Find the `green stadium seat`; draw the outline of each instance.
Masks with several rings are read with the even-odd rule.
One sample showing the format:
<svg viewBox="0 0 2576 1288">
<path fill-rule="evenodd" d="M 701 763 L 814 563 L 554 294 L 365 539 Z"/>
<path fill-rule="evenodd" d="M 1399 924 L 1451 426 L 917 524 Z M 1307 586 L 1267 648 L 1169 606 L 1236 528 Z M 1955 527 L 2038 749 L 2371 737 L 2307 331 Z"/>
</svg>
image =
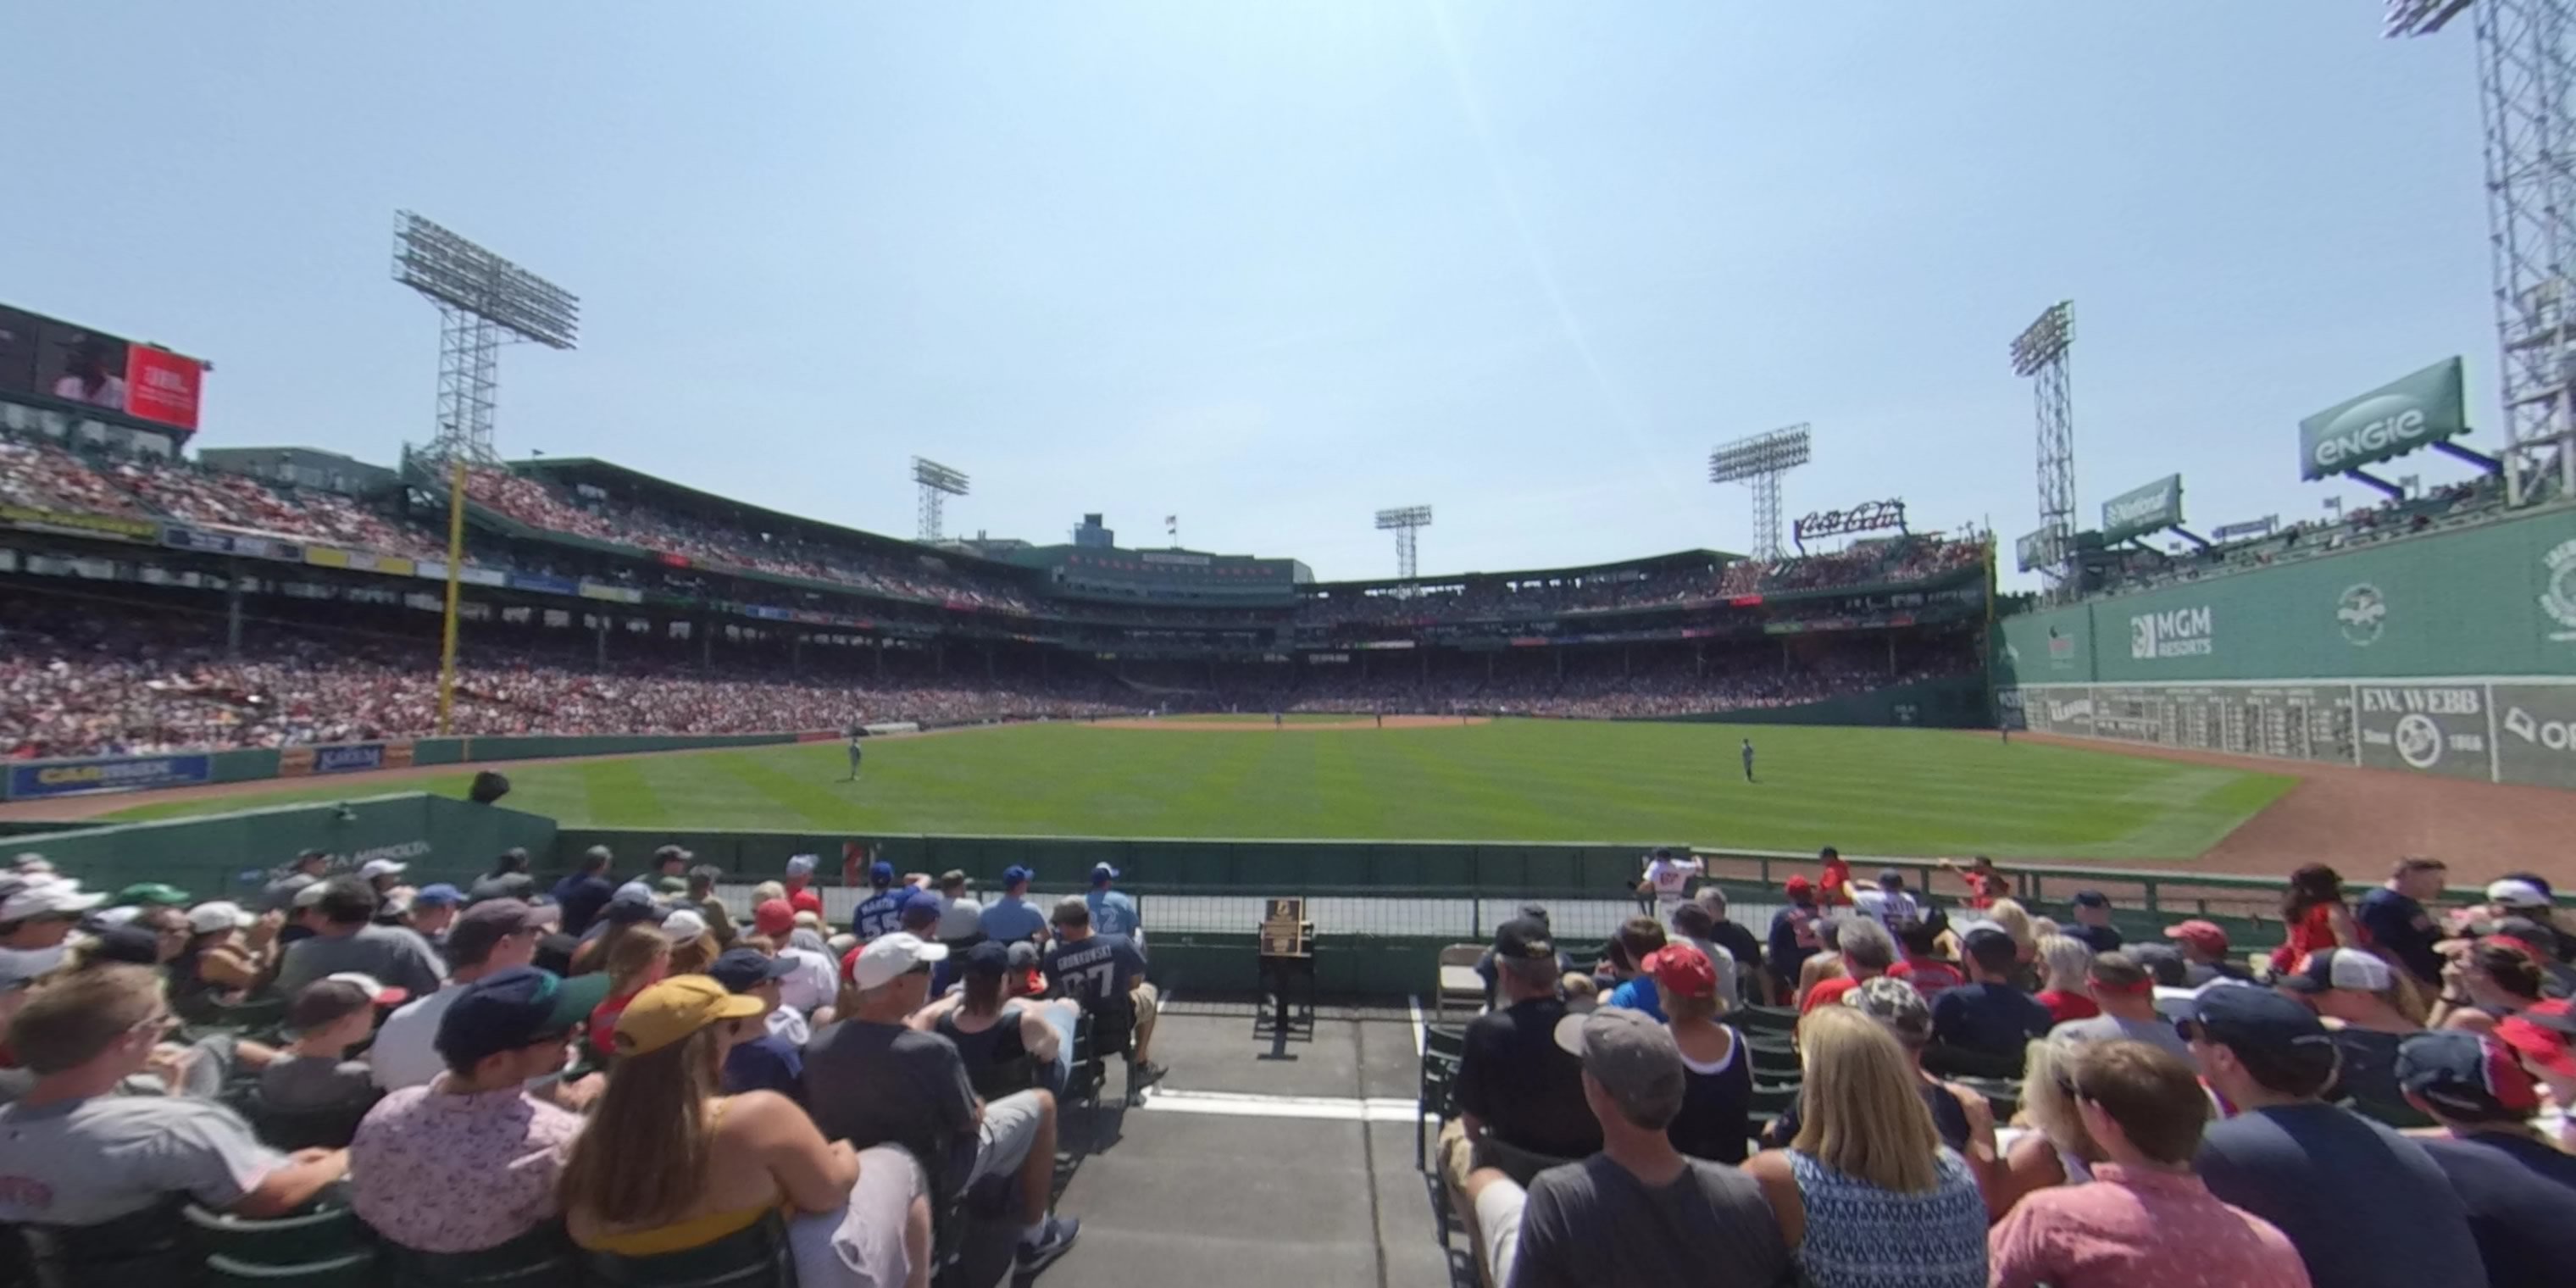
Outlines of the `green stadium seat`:
<svg viewBox="0 0 2576 1288">
<path fill-rule="evenodd" d="M 594 1288 L 796 1288 L 797 1281 L 785 1221 L 774 1209 L 752 1227 L 699 1247 L 656 1256 L 630 1257 L 587 1250 L 580 1254 L 585 1283 Z"/>
<path fill-rule="evenodd" d="M 248 1262 L 221 1255 L 207 1258 L 200 1281 L 208 1288 L 373 1288 L 380 1273 L 373 1248 L 332 1259 L 291 1264 L 273 1265 Z"/>
<path fill-rule="evenodd" d="M 1786 1007 L 1749 1006 L 1730 1012 L 1729 1017 L 1739 1029 L 1749 1034 L 1789 1034 L 1794 1032 L 1800 1014 L 1795 1009 Z"/>
<path fill-rule="evenodd" d="M 189 1244 L 177 1201 L 98 1225 L 79 1227 L 30 1225 L 0 1228 L 0 1282 L 44 1284 L 61 1288 L 141 1288 L 145 1285 L 189 1282 L 199 1256 Z"/>
<path fill-rule="evenodd" d="M 198 1254 L 208 1257 L 220 1256 L 250 1266 L 297 1266 L 337 1260 L 361 1251 L 373 1256 L 373 1232 L 360 1221 L 353 1208 L 337 1202 L 303 1214 L 273 1219 L 251 1219 L 216 1212 L 191 1202 L 181 1214 Z"/>
<path fill-rule="evenodd" d="M 1463 1030 L 1425 1023 L 1423 1032 L 1424 1048 L 1419 1074 L 1415 1125 L 1417 1169 L 1427 1166 L 1424 1119 L 1431 1118 L 1444 1128 L 1456 1112 L 1453 1095 L 1458 1066 L 1464 1049 Z"/>
<path fill-rule="evenodd" d="M 519 1238 L 493 1248 L 464 1253 L 441 1254 L 416 1251 L 386 1241 L 383 1245 L 383 1267 L 393 1288 L 546 1288 L 578 1281 L 578 1254 L 559 1221 L 545 1223 Z"/>
<path fill-rule="evenodd" d="M 351 1141 L 360 1122 L 376 1101 L 371 1098 L 316 1109 L 289 1109 L 268 1105 L 255 1083 L 226 1098 L 250 1122 L 261 1142 L 286 1152 L 309 1148 L 345 1148 Z"/>
</svg>

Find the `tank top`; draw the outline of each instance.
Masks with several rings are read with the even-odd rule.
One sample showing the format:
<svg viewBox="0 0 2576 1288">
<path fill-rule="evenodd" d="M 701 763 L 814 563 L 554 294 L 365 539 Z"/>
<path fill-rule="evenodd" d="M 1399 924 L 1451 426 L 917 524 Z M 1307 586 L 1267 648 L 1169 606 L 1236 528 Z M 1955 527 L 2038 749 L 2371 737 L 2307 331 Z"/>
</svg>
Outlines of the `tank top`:
<svg viewBox="0 0 2576 1288">
<path fill-rule="evenodd" d="M 1753 1081 L 1749 1059 L 1744 1055 L 1742 1037 L 1731 1028 L 1726 1028 L 1732 1042 L 1728 1054 L 1722 1061 L 1706 1064 L 1683 1057 L 1686 1076 L 1683 1106 L 1666 1130 L 1670 1141 L 1683 1154 L 1713 1162 L 1737 1166 L 1745 1159 L 1750 1131 L 1750 1101 Z"/>
<path fill-rule="evenodd" d="M 1033 1072 L 1021 1032 L 1021 1008 L 1016 1004 L 1006 1004 L 993 1024 L 979 1031 L 967 1032 L 957 1022 L 963 1009 L 953 1009 L 939 1016 L 934 1029 L 955 1044 L 976 1095 L 988 1101 L 1029 1088 Z"/>
<path fill-rule="evenodd" d="M 1922 1193 L 1894 1193 L 1836 1171 L 1802 1152 L 1790 1151 L 1789 1159 L 1805 1212 L 1804 1233 L 1795 1255 L 1799 1266 L 1816 1288 L 1984 1288 L 1988 1281 L 1986 1215 L 1983 1198 L 1963 1159 L 1945 1147 L 1937 1155 L 1938 1182 L 1933 1190 Z"/>
</svg>

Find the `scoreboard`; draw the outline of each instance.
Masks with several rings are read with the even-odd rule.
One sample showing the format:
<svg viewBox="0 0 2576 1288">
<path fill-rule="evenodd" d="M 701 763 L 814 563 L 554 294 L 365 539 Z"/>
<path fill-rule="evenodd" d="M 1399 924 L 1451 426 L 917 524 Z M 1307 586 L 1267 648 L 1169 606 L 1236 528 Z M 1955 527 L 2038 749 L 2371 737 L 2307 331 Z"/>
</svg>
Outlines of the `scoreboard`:
<svg viewBox="0 0 2576 1288">
<path fill-rule="evenodd" d="M 2354 688 L 2350 683 L 2270 686 L 2118 685 L 2066 686 L 2021 690 L 2022 725 L 2030 730 L 2130 743 L 2344 764 L 2357 763 Z"/>
</svg>

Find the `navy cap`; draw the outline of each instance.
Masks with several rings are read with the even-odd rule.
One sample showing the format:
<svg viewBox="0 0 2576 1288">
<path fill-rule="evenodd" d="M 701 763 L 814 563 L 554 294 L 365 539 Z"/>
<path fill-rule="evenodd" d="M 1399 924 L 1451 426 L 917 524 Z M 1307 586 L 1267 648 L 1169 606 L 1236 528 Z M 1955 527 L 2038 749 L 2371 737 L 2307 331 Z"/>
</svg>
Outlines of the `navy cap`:
<svg viewBox="0 0 2576 1288">
<path fill-rule="evenodd" d="M 1013 970 L 1033 970 L 1039 966 L 1040 953 L 1036 944 L 1028 940 L 1017 940 L 1007 946 L 1007 960 Z"/>
<path fill-rule="evenodd" d="M 750 948 L 734 948 L 721 953 L 704 972 L 733 993 L 746 992 L 764 982 L 781 978 L 797 969 L 797 962 L 783 957 L 770 957 Z"/>
<path fill-rule="evenodd" d="M 2400 1041 L 2394 1064 L 2394 1076 L 2400 1088 L 2453 1117 L 2471 1121 L 2526 1120 L 2538 1111 L 2540 1102 L 2535 1082 L 2509 1047 L 2464 1030 L 2443 1029 L 2417 1032 Z"/>
<path fill-rule="evenodd" d="M 2075 906 L 2100 909 L 2106 909 L 2112 906 L 2108 897 L 2098 890 L 2086 890 L 2077 892 L 2070 901 Z"/>
<path fill-rule="evenodd" d="M 516 967 L 495 973 L 469 985 L 441 1017 L 434 1045 L 450 1066 L 470 1068 L 485 1058 L 567 1036 L 584 1021 L 596 1000 L 587 994 L 594 990 L 568 990 L 562 978 L 533 967 Z"/>
<path fill-rule="evenodd" d="M 1106 862 L 1096 863 L 1091 872 L 1091 879 L 1094 885 L 1118 878 L 1121 874 L 1119 870 Z"/>
<path fill-rule="evenodd" d="M 1005 887 L 1030 882 L 1034 877 L 1034 872 L 1026 866 L 1013 865 L 1006 868 L 1002 874 L 1002 883 Z"/>
<path fill-rule="evenodd" d="M 970 974 L 997 978 L 1009 969 L 1011 952 L 1008 945 L 988 939 L 973 946 L 966 955 L 966 970 Z"/>
<path fill-rule="evenodd" d="M 2315 1081 L 2330 1076 L 2338 1058 L 2334 1039 L 2307 1004 L 2268 988 L 2218 984 L 2203 988 L 2193 999 L 2184 1022 L 2196 1025 L 2211 1043 L 2228 1048 L 2268 1086 L 2275 1080 L 2259 1076 L 2267 1071 L 2292 1081 Z"/>
<path fill-rule="evenodd" d="M 917 889 L 905 897 L 900 910 L 900 918 L 908 926 L 917 921 L 928 923 L 936 921 L 944 910 L 940 896 L 930 891 Z"/>
<path fill-rule="evenodd" d="M 414 893 L 412 901 L 415 906 L 453 906 L 463 902 L 463 893 L 454 884 L 441 882 L 422 887 Z"/>
<path fill-rule="evenodd" d="M 888 861 L 878 860 L 871 865 L 869 875 L 872 884 L 879 887 L 891 886 L 896 877 L 895 865 Z"/>
<path fill-rule="evenodd" d="M 1498 925 L 1493 946 L 1494 955 L 1498 960 L 1517 959 L 1555 959 L 1555 950 L 1547 923 L 1527 918 L 1515 918 Z"/>
<path fill-rule="evenodd" d="M 151 966 L 159 965 L 158 934 L 151 929 L 129 923 L 108 928 L 93 938 L 87 951 L 87 960 L 95 962 L 115 962 Z"/>
</svg>

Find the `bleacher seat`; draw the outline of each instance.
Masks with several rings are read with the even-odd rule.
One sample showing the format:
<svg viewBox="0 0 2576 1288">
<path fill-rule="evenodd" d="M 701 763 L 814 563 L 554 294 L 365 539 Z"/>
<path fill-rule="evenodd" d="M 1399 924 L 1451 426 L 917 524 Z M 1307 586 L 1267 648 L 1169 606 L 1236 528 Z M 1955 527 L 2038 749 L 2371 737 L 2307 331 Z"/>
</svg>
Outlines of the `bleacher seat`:
<svg viewBox="0 0 2576 1288">
<path fill-rule="evenodd" d="M 1793 1034 L 1800 1014 L 1792 1007 L 1748 1006 L 1730 1012 L 1728 1017 L 1746 1034 Z"/>
<path fill-rule="evenodd" d="M 785 1220 L 775 1209 L 751 1227 L 699 1247 L 653 1256 L 632 1257 L 587 1250 L 579 1254 L 585 1283 L 600 1288 L 796 1288 L 797 1281 Z"/>
<path fill-rule="evenodd" d="M 173 1202 L 97 1225 L 75 1227 L 32 1224 L 4 1227 L 5 1248 L 0 1248 L 0 1268 L 9 1283 L 33 1283 L 48 1288 L 141 1288 L 145 1285 L 180 1284 L 193 1280 L 200 1256 L 188 1241 L 177 1203 Z"/>
<path fill-rule="evenodd" d="M 276 1265 L 248 1262 L 220 1255 L 207 1258 L 199 1281 L 207 1288 L 373 1288 L 379 1274 L 376 1253 L 372 1249 L 323 1260 Z"/>
<path fill-rule="evenodd" d="M 382 1263 L 391 1288 L 546 1288 L 578 1282 L 578 1250 L 572 1245 L 560 1221 L 550 1221 L 516 1239 L 493 1248 L 463 1253 L 428 1253 L 384 1241 Z"/>
<path fill-rule="evenodd" d="M 1443 1129 L 1456 1113 L 1454 1098 L 1455 1081 L 1464 1046 L 1463 1029 L 1427 1023 L 1423 1027 L 1423 1053 L 1420 1066 L 1415 1122 L 1417 1169 L 1427 1165 L 1424 1119 L 1431 1118 Z"/>
<path fill-rule="evenodd" d="M 270 1219 L 250 1219 L 213 1211 L 191 1202 L 181 1212 L 193 1248 L 203 1257 L 224 1257 L 236 1263 L 254 1267 L 302 1266 L 334 1261 L 359 1253 L 374 1256 L 374 1234 L 345 1203 L 333 1198 L 302 1214 Z"/>
<path fill-rule="evenodd" d="M 1450 944 L 1438 952 L 1434 1015 L 1445 1017 L 1453 1004 L 1463 1007 L 1470 1015 L 1482 1008 L 1485 1002 L 1485 984 L 1474 968 L 1486 950 L 1479 944 Z"/>
</svg>

